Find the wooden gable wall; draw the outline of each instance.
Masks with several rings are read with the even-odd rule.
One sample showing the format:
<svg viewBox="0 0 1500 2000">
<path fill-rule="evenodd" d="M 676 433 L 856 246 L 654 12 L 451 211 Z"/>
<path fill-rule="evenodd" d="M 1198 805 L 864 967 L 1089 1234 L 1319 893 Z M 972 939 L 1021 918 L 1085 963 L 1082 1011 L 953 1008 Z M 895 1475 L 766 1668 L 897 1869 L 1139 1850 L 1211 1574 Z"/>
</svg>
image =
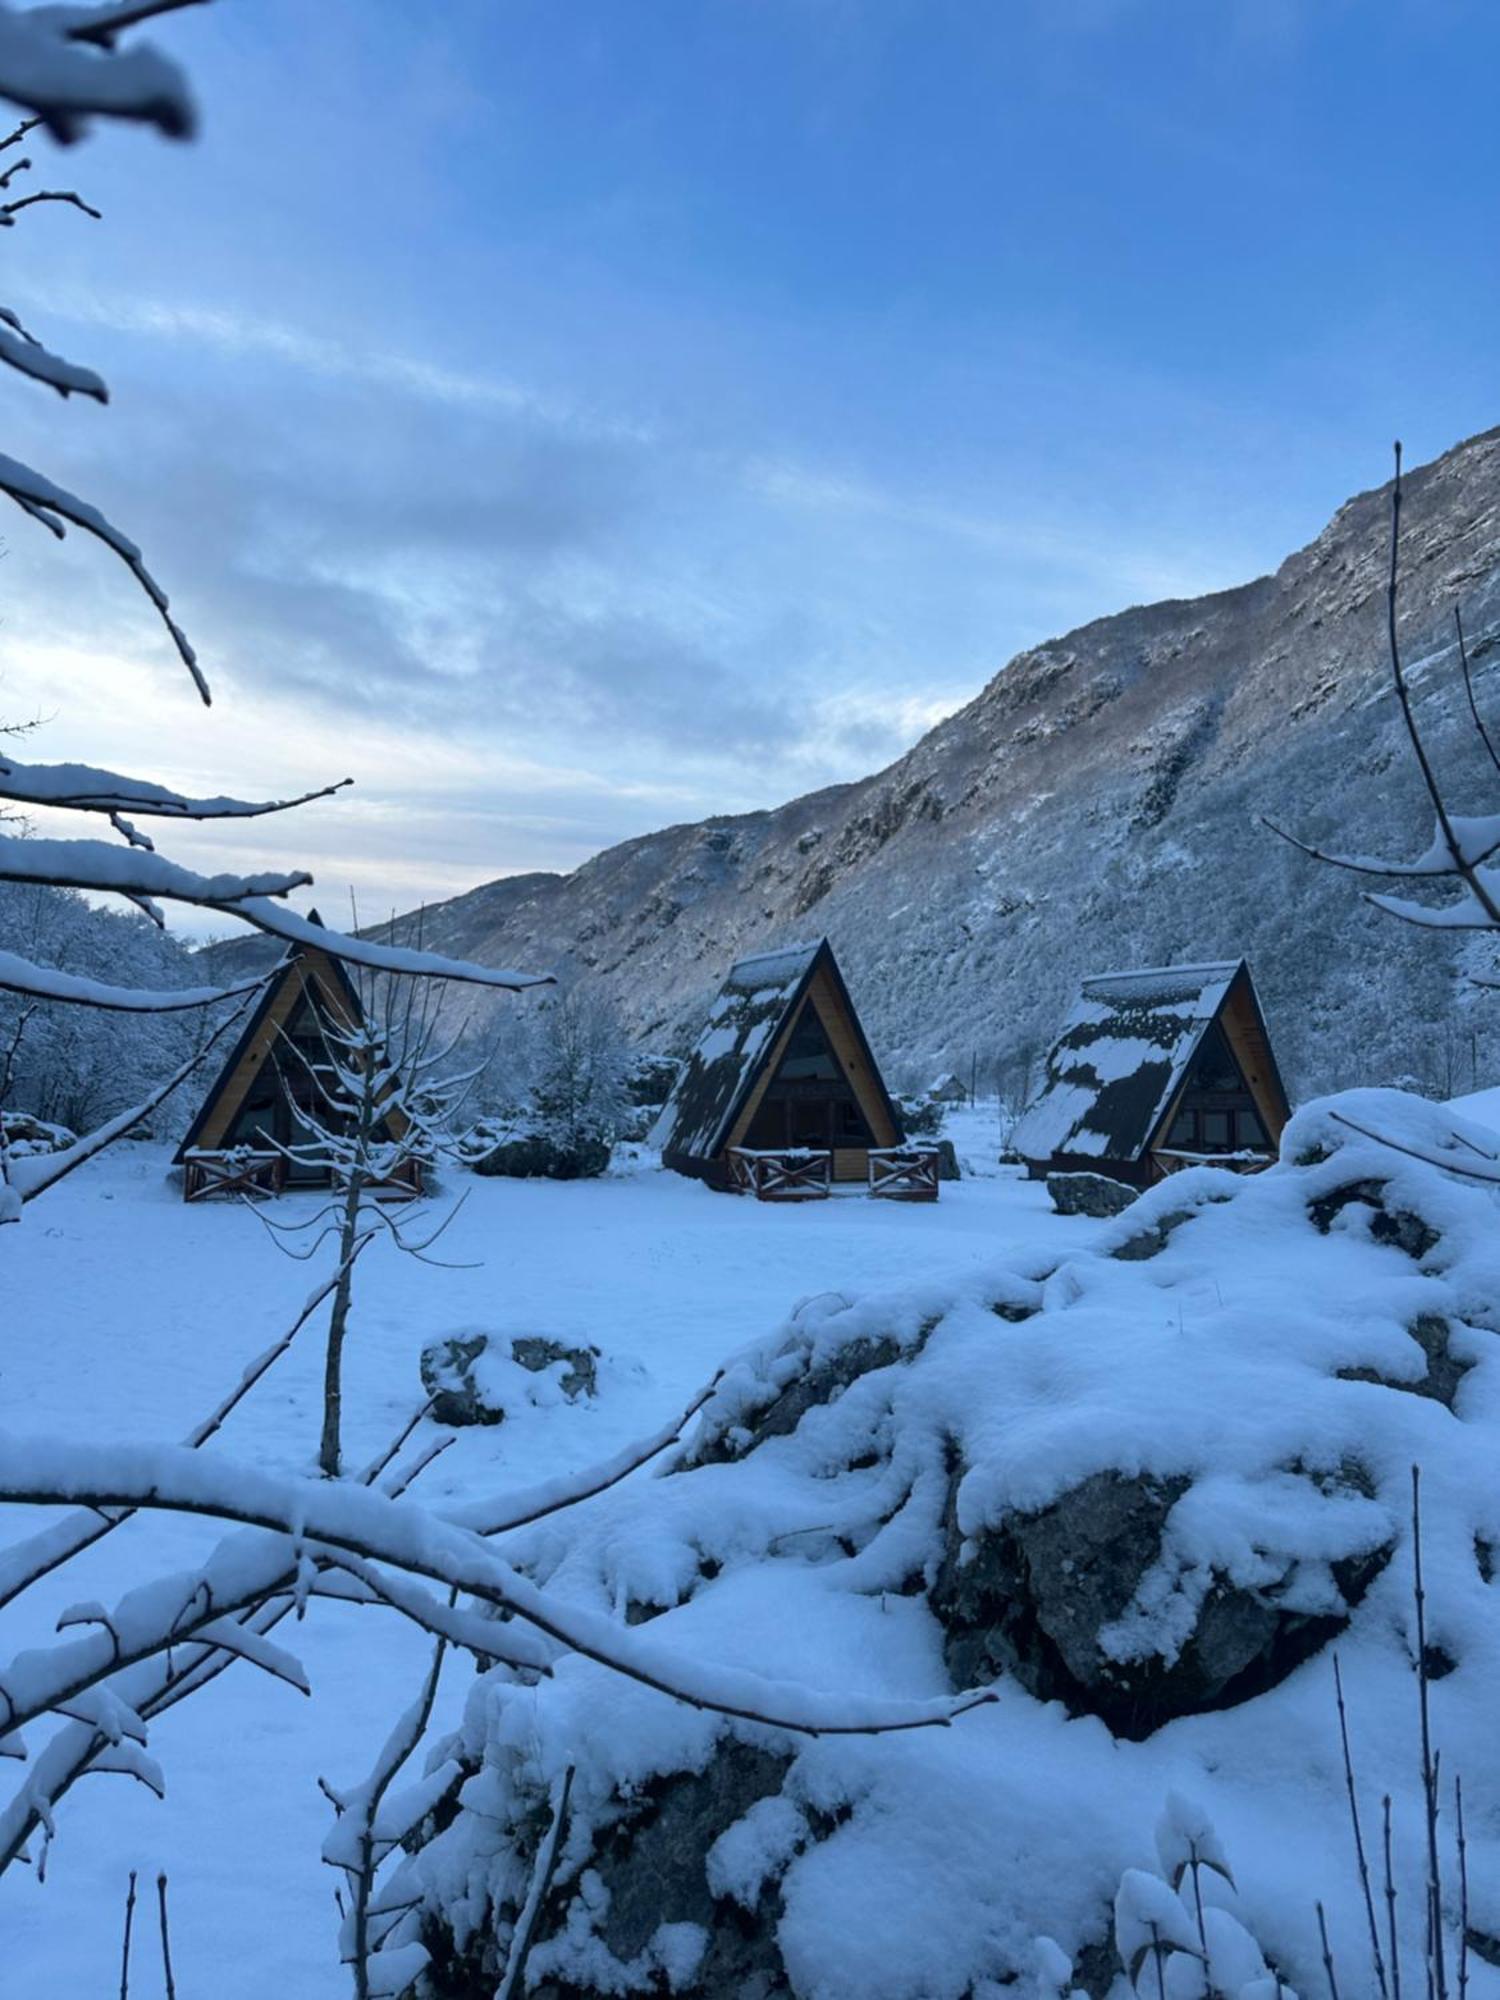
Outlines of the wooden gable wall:
<svg viewBox="0 0 1500 2000">
<path fill-rule="evenodd" d="M 1273 1152 L 1278 1146 L 1291 1112 L 1248 970 L 1241 966 L 1214 1017 L 1251 1096 Z M 1174 1094 L 1148 1145 L 1148 1154 L 1163 1144 L 1182 1103 L 1193 1064 L 1190 1060 L 1181 1085 Z"/>
<path fill-rule="evenodd" d="M 792 1010 L 773 1043 L 726 1142 L 726 1148 L 742 1145 L 762 1100 L 785 1055 L 788 1044 L 805 1007 L 816 1009 L 836 1056 L 879 1148 L 896 1145 L 899 1137 L 891 1121 L 881 1087 L 864 1052 L 852 1013 L 826 963 L 819 963 L 800 1004 Z M 863 1178 L 866 1171 L 867 1149 L 836 1149 L 833 1175 L 839 1179 Z"/>
<path fill-rule="evenodd" d="M 300 950 L 284 969 L 250 1036 L 230 1068 L 219 1077 L 202 1126 L 193 1143 L 196 1151 L 210 1152 L 222 1147 L 263 1065 L 271 1059 L 308 986 L 316 988 L 314 999 L 331 1021 L 350 1026 L 359 1018 L 357 998 L 351 1011 L 351 994 L 333 960 L 325 952 L 311 947 Z"/>
</svg>

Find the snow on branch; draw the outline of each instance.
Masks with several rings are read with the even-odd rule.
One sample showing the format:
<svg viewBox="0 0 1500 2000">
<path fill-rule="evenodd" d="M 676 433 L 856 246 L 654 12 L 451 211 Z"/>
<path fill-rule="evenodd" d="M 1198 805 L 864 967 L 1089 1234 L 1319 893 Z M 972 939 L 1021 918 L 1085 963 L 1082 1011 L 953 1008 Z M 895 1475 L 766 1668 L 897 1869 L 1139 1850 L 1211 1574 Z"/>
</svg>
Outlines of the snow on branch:
<svg viewBox="0 0 1500 2000">
<path fill-rule="evenodd" d="M 190 987 L 153 990 L 122 987 L 32 963 L 14 954 L 0 949 L 0 989 L 49 1001 L 81 1005 L 105 1011 L 157 1014 L 195 1009 L 242 997 L 263 987 L 268 975 L 261 974 L 224 987 Z"/>
<path fill-rule="evenodd" d="M 530 1626 L 563 1648 L 692 1707 L 804 1735 L 881 1734 L 949 1724 L 968 1710 L 996 1699 L 992 1689 L 975 1690 L 947 1699 L 919 1701 L 829 1694 L 715 1662 L 696 1660 L 588 1608 L 560 1601 L 507 1564 L 481 1538 L 409 1503 L 332 1481 L 282 1478 L 171 1447 L 106 1446 L 8 1438 L 0 1442 L 0 1503 L 141 1508 L 206 1515 L 296 1538 L 315 1556 L 320 1544 L 455 1588 Z M 30 1708 L 26 1688 L 15 1688 L 0 1681 L 19 1715 Z M 520 1634 L 498 1626 L 493 1650 L 511 1651 Z"/>
<path fill-rule="evenodd" d="M 92 370 L 70 362 L 52 352 L 27 332 L 10 309 L 0 308 L 0 361 L 22 373 L 53 388 L 64 397 L 76 393 L 91 397 L 101 403 L 108 402 L 108 390 L 102 378 Z M 12 223 L 15 213 L 26 206 L 41 201 L 61 201 L 67 198 L 62 194 L 34 193 L 17 202 L 0 205 L 0 227 Z"/>
<path fill-rule="evenodd" d="M 140 549 L 92 505 L 10 457 L 0 453 L 0 490 L 59 539 L 65 538 L 68 523 L 108 546 L 124 563 L 156 609 L 206 705 L 211 701 L 210 689 L 189 639 L 170 614 L 168 596 L 146 567 Z M 3 17 L 0 13 L 0 75 L 4 75 Z"/>
<path fill-rule="evenodd" d="M 346 778 L 290 798 L 255 802 L 228 796 L 192 797 L 155 783 L 80 764 L 28 765 L 0 756 L 0 797 L 19 804 L 113 815 L 127 811 L 137 816 L 189 821 L 258 817 L 287 811 L 333 795 L 353 784 L 353 778 Z"/>
<path fill-rule="evenodd" d="M 118 35 L 144 21 L 198 3 L 202 0 L 122 0 L 112 5 L 52 5 L 20 10 L 0 0 L 0 95 L 30 111 L 61 144 L 81 138 L 91 115 L 151 125 L 166 137 L 183 139 L 196 130 L 196 111 L 185 78 L 179 67 L 147 43 L 123 50 L 115 46 Z"/>
<path fill-rule="evenodd" d="M 268 933 L 294 943 L 318 948 L 348 963 L 373 971 L 408 977 L 445 979 L 514 991 L 555 983 L 554 976 L 499 969 L 422 950 L 381 944 L 348 934 L 325 929 L 273 904 L 253 897 L 238 902 L 227 912 Z"/>
<path fill-rule="evenodd" d="M 313 881 L 307 872 L 201 875 L 146 850 L 118 847 L 106 841 L 0 836 L 0 880 L 102 893 L 150 897 L 224 910 L 253 899 L 284 896 Z"/>
<path fill-rule="evenodd" d="M 0 880 L 175 902 L 222 911 L 287 942 L 312 947 L 371 971 L 414 977 L 446 979 L 514 991 L 553 982 L 551 976 L 498 969 L 421 950 L 381 944 L 326 928 L 279 907 L 274 900 L 313 882 L 307 871 L 204 877 L 137 845 L 119 847 L 103 841 L 0 837 Z"/>
<path fill-rule="evenodd" d="M 53 1809 L 79 1779 L 94 1771 L 109 1769 L 112 1744 L 108 1734 L 90 1722 L 69 1721 L 31 1764 L 25 1782 L 7 1807 L 0 1811 L 0 1874 L 23 1853 L 25 1843 L 38 1825 L 51 1826 Z M 148 1723 L 218 1677 L 244 1655 L 242 1651 L 201 1640 L 173 1644 L 165 1653 L 112 1676 L 108 1687 L 120 1703 Z M 300 1605 L 301 1562 L 291 1556 L 267 1595 L 238 1616 L 238 1623 L 264 1638 Z M 203 1442 L 236 1399 L 231 1397 L 188 1437 L 190 1446 Z M 404 1427 L 396 1442 L 360 1479 L 368 1485 L 399 1448 L 409 1427 Z M 73 1521 L 103 1522 L 101 1534 L 129 1514 L 98 1515 L 87 1511 Z M 250 1384 L 269 1362 L 266 1355 L 248 1371 L 242 1388 Z M 330 1594 L 327 1579 L 313 1584 L 313 1595 Z M 359 1601 L 389 1602 L 365 1592 Z M 321 1300 L 321 1292 L 309 1301 L 308 1312 Z M 32 1582 L 56 1563 L 32 1574 Z M 22 1547 L 35 1548 L 39 1537 Z"/>
</svg>

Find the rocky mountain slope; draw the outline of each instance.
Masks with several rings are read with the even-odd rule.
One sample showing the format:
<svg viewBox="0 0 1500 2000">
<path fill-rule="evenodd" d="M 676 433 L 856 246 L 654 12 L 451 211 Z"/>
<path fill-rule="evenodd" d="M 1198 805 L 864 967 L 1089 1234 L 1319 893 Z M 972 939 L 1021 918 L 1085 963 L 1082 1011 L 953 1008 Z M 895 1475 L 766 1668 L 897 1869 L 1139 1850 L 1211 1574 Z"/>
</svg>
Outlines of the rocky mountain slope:
<svg viewBox="0 0 1500 2000">
<path fill-rule="evenodd" d="M 1124 610 L 1015 658 L 971 701 L 882 773 L 762 812 L 674 827 L 609 849 L 567 876 L 533 874 L 497 880 L 425 913 L 427 942 L 472 958 L 550 968 L 605 988 L 642 1040 L 674 1046 L 698 1024 L 725 967 L 737 954 L 824 932 L 832 939 L 876 1044 L 900 1080 L 951 1062 L 1019 1095 L 1080 974 L 1121 966 L 1248 955 L 1293 1094 L 1412 1075 L 1441 1090 L 1487 1080 L 1500 1064 L 1500 1003 L 1466 986 L 1463 964 L 1487 962 L 1488 943 L 1418 935 L 1365 907 L 1355 880 L 1315 866 L 1261 827 L 1267 813 L 1314 839 L 1401 853 L 1426 836 L 1426 812 L 1391 697 L 1383 631 L 1389 488 L 1350 500 L 1321 535 L 1272 575 L 1215 596 Z M 1482 700 L 1500 662 L 1500 430 L 1468 441 L 1406 479 L 1401 628 L 1424 719 L 1468 809 L 1487 796 L 1467 729 L 1451 636 L 1454 606 L 1464 609 Z"/>
</svg>

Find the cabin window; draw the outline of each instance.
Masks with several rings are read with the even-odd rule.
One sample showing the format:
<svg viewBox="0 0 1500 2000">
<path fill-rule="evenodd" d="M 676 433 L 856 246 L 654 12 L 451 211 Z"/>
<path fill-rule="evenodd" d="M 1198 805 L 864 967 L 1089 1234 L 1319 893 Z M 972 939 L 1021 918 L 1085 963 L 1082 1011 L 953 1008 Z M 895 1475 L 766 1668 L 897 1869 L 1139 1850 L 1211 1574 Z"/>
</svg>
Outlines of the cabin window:
<svg viewBox="0 0 1500 2000">
<path fill-rule="evenodd" d="M 1168 1134 L 1168 1145 L 1175 1148 L 1192 1148 L 1197 1142 L 1197 1123 L 1196 1114 L 1191 1111 L 1181 1111 L 1174 1119 Z"/>
<path fill-rule="evenodd" d="M 1231 1144 L 1231 1114 L 1227 1110 L 1207 1109 L 1200 1114 L 1203 1143 L 1205 1148 L 1228 1148 Z"/>
<path fill-rule="evenodd" d="M 1236 1113 L 1236 1142 L 1241 1149 L 1264 1149 L 1268 1143 L 1266 1134 L 1260 1118 L 1254 1110 L 1242 1109 Z"/>
<path fill-rule="evenodd" d="M 1194 1092 L 1213 1093 L 1236 1092 L 1243 1088 L 1238 1068 L 1220 1029 L 1215 1023 L 1207 1031 L 1193 1066 L 1190 1087 Z"/>
<path fill-rule="evenodd" d="M 842 1081 L 840 1070 L 819 1016 L 813 1008 L 805 1007 L 794 1028 L 777 1075 L 777 1082 L 811 1082 L 836 1083 Z"/>
</svg>

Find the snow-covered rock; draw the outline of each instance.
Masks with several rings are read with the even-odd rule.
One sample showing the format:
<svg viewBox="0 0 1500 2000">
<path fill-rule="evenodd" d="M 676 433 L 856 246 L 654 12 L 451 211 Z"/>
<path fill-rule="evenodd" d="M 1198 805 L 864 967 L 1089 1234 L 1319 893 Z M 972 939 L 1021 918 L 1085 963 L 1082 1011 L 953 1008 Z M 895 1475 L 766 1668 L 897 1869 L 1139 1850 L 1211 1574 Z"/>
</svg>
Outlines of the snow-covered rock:
<svg viewBox="0 0 1500 2000">
<path fill-rule="evenodd" d="M 1049 1173 L 1046 1178 L 1047 1191 L 1057 1214 L 1082 1215 L 1102 1219 L 1113 1217 L 1132 1204 L 1139 1193 L 1138 1189 L 1104 1175 L 1087 1172 Z"/>
<path fill-rule="evenodd" d="M 1408 1968 L 1421 1965 L 1423 1842 L 1416 1717 L 1411 1468 L 1420 1466 L 1434 1735 L 1469 1802 L 1470 1927 L 1486 1952 L 1500 1936 L 1500 1744 L 1490 1718 L 1499 1657 L 1500 1237 L 1494 1190 L 1442 1171 L 1492 1150 L 1477 1128 L 1455 1138 L 1452 1113 L 1391 1092 L 1364 1092 L 1310 1106 L 1288 1127 L 1282 1164 L 1257 1178 L 1195 1168 L 1148 1192 L 1073 1255 L 1020 1257 L 954 1284 L 877 1297 L 819 1296 L 728 1368 L 688 1442 L 663 1471 L 509 1538 L 505 1553 L 555 1593 L 638 1623 L 695 1657 L 842 1694 L 928 1697 L 992 1681 L 1000 1698 L 942 1730 L 809 1738 L 698 1713 L 573 1657 L 542 1682 L 500 1666 L 479 1678 L 446 1754 L 467 1774 L 404 1869 L 401 1891 L 420 1898 L 439 1993 L 491 1992 L 503 1970 L 562 1773 L 572 1769 L 571 1801 L 526 1968 L 527 1990 L 558 1999 L 644 1991 L 853 2000 L 974 2000 L 1006 1990 L 1125 1995 L 1124 1973 L 1173 1953 L 1171 1992 L 1189 1992 L 1205 1939 L 1232 1991 L 1324 1991 L 1314 1903 L 1324 1901 L 1346 1993 L 1372 1991 L 1327 1646 L 1337 1634 L 1367 1814 L 1393 1798 L 1399 1914 Z"/>
<path fill-rule="evenodd" d="M 499 1424 L 520 1408 L 547 1406 L 596 1394 L 599 1350 L 533 1334 L 511 1335 L 472 1330 L 436 1339 L 424 1348 L 419 1361 L 423 1386 L 432 1400 L 432 1417 L 439 1423 L 456 1427 Z"/>
<path fill-rule="evenodd" d="M 16 1159 L 45 1156 L 65 1151 L 77 1142 L 77 1134 L 60 1124 L 18 1111 L 0 1112 L 0 1140 L 7 1154 Z"/>
</svg>

